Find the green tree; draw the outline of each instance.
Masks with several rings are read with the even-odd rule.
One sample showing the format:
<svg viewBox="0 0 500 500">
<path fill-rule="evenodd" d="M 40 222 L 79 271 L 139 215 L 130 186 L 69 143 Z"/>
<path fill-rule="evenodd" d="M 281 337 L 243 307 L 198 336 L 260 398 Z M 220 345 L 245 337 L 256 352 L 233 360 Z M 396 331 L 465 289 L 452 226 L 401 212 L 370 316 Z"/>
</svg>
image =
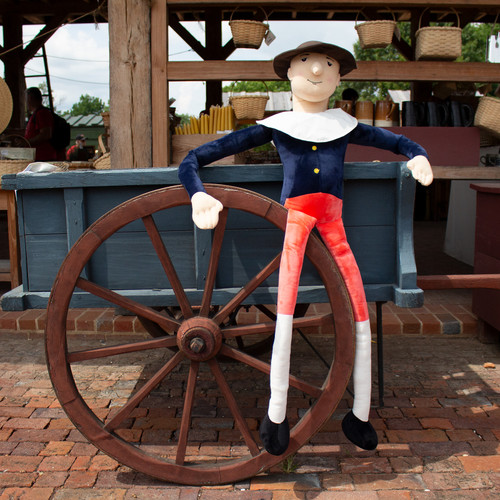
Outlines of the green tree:
<svg viewBox="0 0 500 500">
<path fill-rule="evenodd" d="M 290 91 L 290 85 L 289 81 L 284 81 L 279 81 L 243 81 L 233 82 L 230 84 L 223 87 L 223 92 L 263 92 L 270 91 L 268 92 Z"/>
<path fill-rule="evenodd" d="M 97 97 L 95 97 L 85 94 L 86 95 L 81 95 L 79 101 L 73 105 L 69 112 L 71 116 L 83 115 L 94 114 L 100 113 L 106 110 L 106 106 L 103 100 Z"/>
<path fill-rule="evenodd" d="M 462 54 L 458 61 L 473 62 L 485 62 L 492 26 L 491 24 L 467 24 L 462 31 Z"/>
</svg>

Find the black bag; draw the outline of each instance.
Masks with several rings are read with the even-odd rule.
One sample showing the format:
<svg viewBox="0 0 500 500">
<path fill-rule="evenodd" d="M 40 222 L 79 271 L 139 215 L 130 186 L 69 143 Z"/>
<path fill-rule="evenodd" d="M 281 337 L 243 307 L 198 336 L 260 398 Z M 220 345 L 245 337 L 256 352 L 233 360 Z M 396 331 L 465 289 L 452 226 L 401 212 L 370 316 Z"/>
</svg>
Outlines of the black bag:
<svg viewBox="0 0 500 500">
<path fill-rule="evenodd" d="M 56 151 L 65 150 L 70 143 L 71 137 L 70 138 L 71 129 L 70 125 L 65 119 L 58 115 L 53 113 L 54 124 L 53 128 L 52 135 L 50 142 Z"/>
<path fill-rule="evenodd" d="M 69 124 L 65 119 L 53 112 L 52 113 L 53 119 L 53 123 L 52 136 L 49 142 L 56 151 L 66 150 L 67 146 L 70 144 L 71 138 L 71 128 Z"/>
</svg>

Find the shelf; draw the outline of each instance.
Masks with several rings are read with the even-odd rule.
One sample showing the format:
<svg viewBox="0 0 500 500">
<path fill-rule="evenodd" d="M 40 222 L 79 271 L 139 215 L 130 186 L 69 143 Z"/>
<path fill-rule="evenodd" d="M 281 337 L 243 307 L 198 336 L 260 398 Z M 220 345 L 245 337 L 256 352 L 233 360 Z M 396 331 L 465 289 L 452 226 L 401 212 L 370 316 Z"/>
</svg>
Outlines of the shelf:
<svg viewBox="0 0 500 500">
<path fill-rule="evenodd" d="M 432 61 L 410 61 L 406 62 L 394 61 L 358 61 L 358 68 L 345 76 L 342 80 L 351 81 L 444 81 L 486 83 L 500 81 L 500 63 L 471 63 Z M 247 80 L 279 80 L 273 69 L 271 61 L 179 61 L 175 62 L 167 62 L 166 78 L 170 81 Z"/>
</svg>

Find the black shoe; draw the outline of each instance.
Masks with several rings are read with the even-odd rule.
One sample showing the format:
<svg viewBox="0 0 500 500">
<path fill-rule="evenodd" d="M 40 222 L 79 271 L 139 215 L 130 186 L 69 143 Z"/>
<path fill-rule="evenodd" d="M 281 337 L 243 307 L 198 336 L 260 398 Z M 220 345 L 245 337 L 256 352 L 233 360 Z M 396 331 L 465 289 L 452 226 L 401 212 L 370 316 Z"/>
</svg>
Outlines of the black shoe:
<svg viewBox="0 0 500 500">
<path fill-rule="evenodd" d="M 345 435 L 352 443 L 365 450 L 374 450 L 378 444 L 378 437 L 376 432 L 370 422 L 365 422 L 359 419 L 350 411 L 344 418 L 342 422 L 342 429 Z"/>
<path fill-rule="evenodd" d="M 266 414 L 260 426 L 259 432 L 260 438 L 267 452 L 273 455 L 279 456 L 285 452 L 289 444 L 289 425 L 286 417 L 282 423 L 278 424 L 272 422 Z"/>
</svg>

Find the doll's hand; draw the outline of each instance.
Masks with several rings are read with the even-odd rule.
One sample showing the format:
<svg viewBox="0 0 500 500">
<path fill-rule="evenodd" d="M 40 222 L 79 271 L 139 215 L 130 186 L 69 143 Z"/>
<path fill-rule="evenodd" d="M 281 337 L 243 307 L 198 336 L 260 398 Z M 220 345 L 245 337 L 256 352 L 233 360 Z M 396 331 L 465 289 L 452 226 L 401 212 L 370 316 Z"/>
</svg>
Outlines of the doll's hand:
<svg viewBox="0 0 500 500">
<path fill-rule="evenodd" d="M 219 213 L 223 208 L 222 203 L 208 194 L 202 191 L 199 191 L 193 195 L 191 199 L 192 209 L 192 218 L 197 227 L 201 229 L 213 229 L 217 225 L 219 217 Z"/>
<path fill-rule="evenodd" d="M 411 170 L 413 177 L 423 185 L 427 186 L 431 184 L 433 180 L 433 174 L 431 166 L 427 158 L 422 155 L 418 155 L 412 159 L 407 162 L 407 167 Z"/>
</svg>

